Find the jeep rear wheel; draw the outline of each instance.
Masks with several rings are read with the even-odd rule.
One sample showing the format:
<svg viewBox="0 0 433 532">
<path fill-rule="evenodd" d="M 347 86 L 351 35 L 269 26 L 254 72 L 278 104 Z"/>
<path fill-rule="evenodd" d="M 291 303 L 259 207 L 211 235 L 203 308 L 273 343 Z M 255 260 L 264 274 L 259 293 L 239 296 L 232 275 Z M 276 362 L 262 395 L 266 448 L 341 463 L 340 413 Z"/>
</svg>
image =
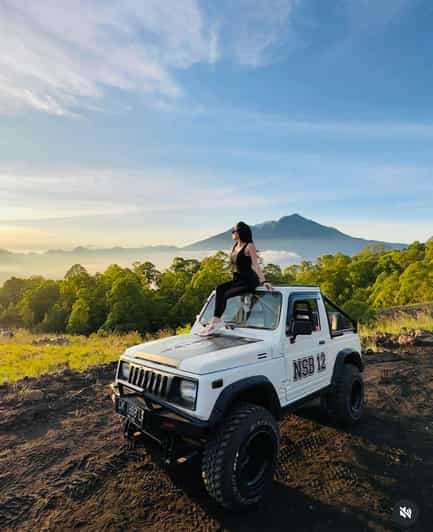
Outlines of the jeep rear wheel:
<svg viewBox="0 0 433 532">
<path fill-rule="evenodd" d="M 208 492 L 218 503 L 227 508 L 244 508 L 256 504 L 260 501 L 271 486 L 279 451 L 279 435 L 278 424 L 270 412 L 259 406 L 248 403 L 239 403 L 229 414 L 225 422 L 220 426 L 215 435 L 208 443 L 203 453 L 202 468 L 202 475 L 205 486 Z"/>
<path fill-rule="evenodd" d="M 327 402 L 331 411 L 331 415 L 335 416 L 340 423 L 344 424 L 353 424 L 361 419 L 364 409 L 364 385 L 361 373 L 357 367 L 352 364 L 345 364 L 340 374 L 337 378 L 334 392 L 327 397 Z"/>
</svg>

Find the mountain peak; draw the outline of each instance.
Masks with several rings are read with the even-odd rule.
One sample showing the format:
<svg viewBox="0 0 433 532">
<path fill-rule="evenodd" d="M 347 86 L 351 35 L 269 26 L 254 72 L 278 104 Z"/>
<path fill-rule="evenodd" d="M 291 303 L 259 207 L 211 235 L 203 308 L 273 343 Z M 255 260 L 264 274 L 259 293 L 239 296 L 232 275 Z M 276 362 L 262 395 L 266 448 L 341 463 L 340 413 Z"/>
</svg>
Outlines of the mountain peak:
<svg viewBox="0 0 433 532">
<path fill-rule="evenodd" d="M 280 223 L 289 222 L 293 223 L 294 222 L 300 222 L 317 223 L 304 217 L 298 213 L 292 213 L 294 214 L 284 216 L 279 219 L 276 223 Z"/>
<path fill-rule="evenodd" d="M 253 225 L 252 229 L 254 241 L 260 250 L 276 250 L 280 252 L 289 252 L 297 254 L 301 257 L 313 260 L 321 255 L 340 252 L 352 255 L 367 245 L 378 242 L 352 237 L 333 227 L 326 226 L 304 217 L 298 213 L 294 213 L 282 217 L 277 220 L 271 220 Z M 195 250 L 208 250 L 227 249 L 231 247 L 231 240 L 230 229 L 219 234 L 185 247 L 184 249 Z M 386 248 L 403 249 L 404 244 L 392 244 L 384 243 Z"/>
</svg>

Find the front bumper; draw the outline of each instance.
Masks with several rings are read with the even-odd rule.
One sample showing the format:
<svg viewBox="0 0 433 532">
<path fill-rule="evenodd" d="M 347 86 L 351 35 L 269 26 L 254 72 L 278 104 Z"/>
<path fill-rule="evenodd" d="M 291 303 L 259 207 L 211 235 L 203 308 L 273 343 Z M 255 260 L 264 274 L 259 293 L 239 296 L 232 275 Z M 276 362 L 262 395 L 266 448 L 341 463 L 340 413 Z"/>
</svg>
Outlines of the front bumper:
<svg viewBox="0 0 433 532">
<path fill-rule="evenodd" d="M 116 413 L 129 420 L 138 430 L 143 432 L 155 439 L 161 442 L 168 437 L 173 436 L 178 436 L 199 441 L 207 437 L 209 426 L 208 422 L 197 419 L 180 412 L 175 408 L 162 403 L 156 402 L 154 398 L 151 399 L 144 394 L 138 393 L 125 394 L 120 392 L 117 386 L 113 383 L 112 387 L 114 404 Z"/>
</svg>

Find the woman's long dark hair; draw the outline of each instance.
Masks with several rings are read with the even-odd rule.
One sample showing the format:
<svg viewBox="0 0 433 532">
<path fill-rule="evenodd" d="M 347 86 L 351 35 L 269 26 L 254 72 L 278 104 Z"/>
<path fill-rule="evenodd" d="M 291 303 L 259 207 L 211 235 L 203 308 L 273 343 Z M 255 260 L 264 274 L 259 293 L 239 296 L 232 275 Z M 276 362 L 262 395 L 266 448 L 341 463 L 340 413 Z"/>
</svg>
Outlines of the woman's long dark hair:
<svg viewBox="0 0 433 532">
<path fill-rule="evenodd" d="M 245 243 L 251 243 L 253 242 L 252 233 L 250 226 L 245 223 L 246 222 L 241 221 L 236 224 L 236 229 L 237 229 L 240 240 Z"/>
</svg>

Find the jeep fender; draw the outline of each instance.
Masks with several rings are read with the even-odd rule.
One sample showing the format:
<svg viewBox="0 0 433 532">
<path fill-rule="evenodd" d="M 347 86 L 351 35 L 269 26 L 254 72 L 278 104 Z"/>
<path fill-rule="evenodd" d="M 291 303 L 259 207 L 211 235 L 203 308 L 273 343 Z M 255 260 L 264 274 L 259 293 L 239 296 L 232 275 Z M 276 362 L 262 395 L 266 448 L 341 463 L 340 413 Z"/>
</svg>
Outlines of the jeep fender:
<svg viewBox="0 0 433 532">
<path fill-rule="evenodd" d="M 273 414 L 276 419 L 279 419 L 281 414 L 281 405 L 277 394 L 274 387 L 270 381 L 266 376 L 253 376 L 238 381 L 229 385 L 222 391 L 214 405 L 209 421 L 211 427 L 219 423 L 232 405 L 239 400 L 243 400 L 265 407 Z"/>
<path fill-rule="evenodd" d="M 334 389 L 337 378 L 342 369 L 343 369 L 344 365 L 349 363 L 355 365 L 361 373 L 364 369 L 364 365 L 360 354 L 356 351 L 350 348 L 345 348 L 338 353 L 335 360 L 331 382 L 331 388 Z"/>
</svg>

